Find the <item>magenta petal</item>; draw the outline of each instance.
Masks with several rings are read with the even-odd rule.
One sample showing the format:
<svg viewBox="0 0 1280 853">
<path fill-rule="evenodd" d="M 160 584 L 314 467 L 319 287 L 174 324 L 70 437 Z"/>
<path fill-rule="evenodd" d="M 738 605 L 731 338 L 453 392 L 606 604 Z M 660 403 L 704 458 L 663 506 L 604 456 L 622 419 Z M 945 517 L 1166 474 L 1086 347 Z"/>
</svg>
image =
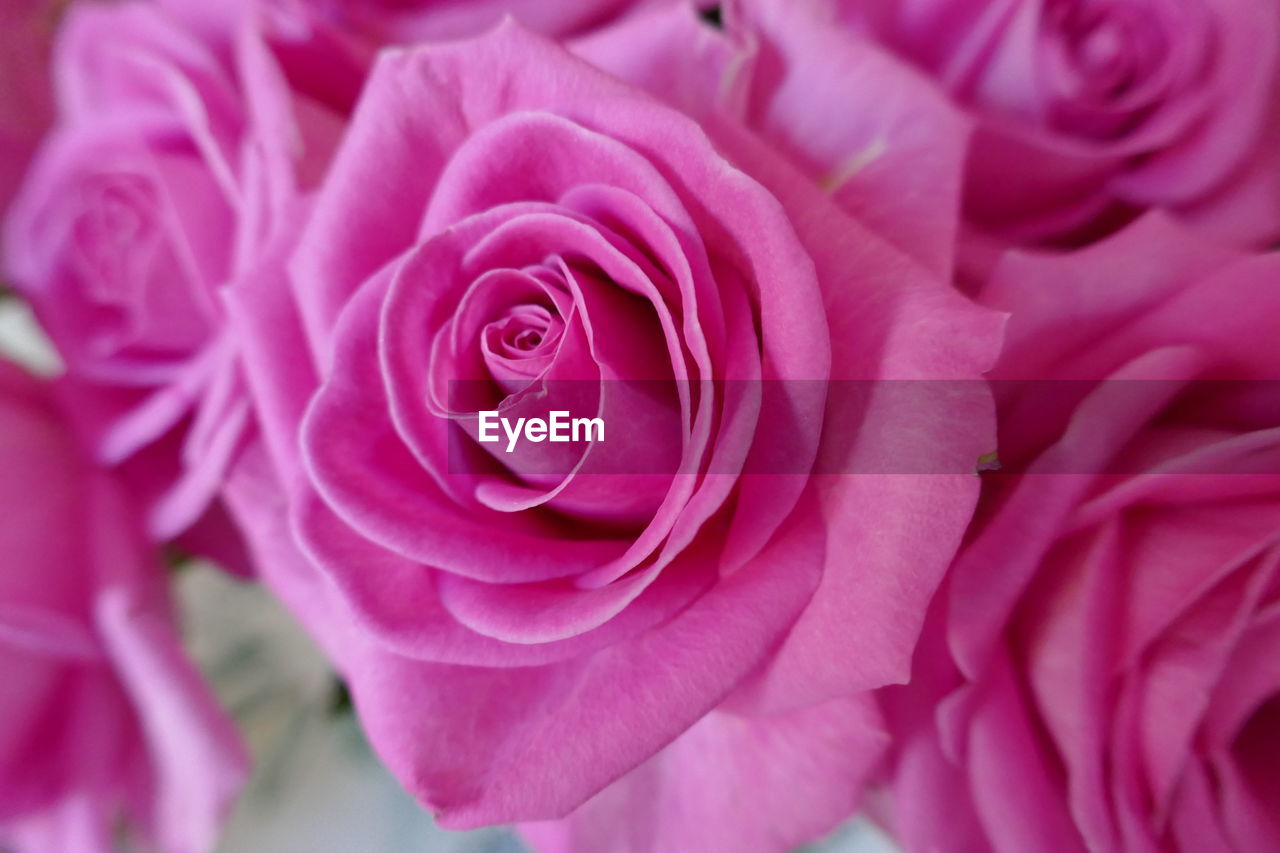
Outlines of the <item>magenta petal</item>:
<svg viewBox="0 0 1280 853">
<path fill-rule="evenodd" d="M 498 667 L 544 665 L 595 652 L 650 628 L 688 601 L 706 581 L 704 572 L 662 579 L 637 601 L 617 614 L 590 611 L 587 618 L 595 623 L 581 633 L 568 633 L 560 639 L 545 635 L 534 642 L 510 642 L 525 639 L 537 624 L 522 625 L 523 636 L 501 636 L 494 614 L 475 623 L 483 632 L 468 626 L 445 607 L 441 589 L 448 584 L 454 591 L 483 590 L 490 585 L 471 582 L 459 576 L 448 576 L 363 540 L 314 497 L 299 499 L 299 517 L 290 536 L 299 540 L 309 571 L 327 573 L 334 581 L 331 591 L 344 597 L 350 621 L 389 652 L 412 659 L 468 666 Z M 499 588 L 492 593 L 499 605 L 521 587 Z M 350 573 L 351 563 L 362 565 L 364 574 Z M 530 604 L 517 598 L 515 608 Z"/>
<path fill-rule="evenodd" d="M 809 593 L 797 580 L 813 577 L 812 532 L 798 532 L 777 541 L 755 561 L 715 587 L 660 628 L 587 657 L 552 667 L 513 670 L 437 669 L 427 685 L 410 689 L 418 679 L 399 667 L 377 667 L 356 675 L 357 698 L 376 749 L 413 793 L 432 805 L 443 825 L 458 828 L 516 820 L 548 819 L 566 814 L 613 779 L 640 763 L 709 711 L 769 651 Z M 450 743 L 455 747 L 447 755 L 421 749 L 429 743 Z M 487 726 L 477 729 L 474 715 L 483 708 Z"/>
<path fill-rule="evenodd" d="M 193 665 L 182 654 L 178 641 L 163 614 L 145 612 L 145 605 L 129 600 L 126 592 L 103 598 L 98 616 L 108 647 L 128 689 L 139 697 L 143 727 L 153 755 L 157 756 L 157 791 L 161 794 L 156 814 L 159 838 L 167 849 L 197 853 L 209 849 L 248 773 L 248 758 L 230 720 L 224 716 Z"/>
<path fill-rule="evenodd" d="M 818 459 L 826 471 L 857 472 L 855 476 L 817 477 L 813 484 L 828 529 L 823 584 L 771 666 L 761 676 L 758 699 L 770 707 L 790 708 L 905 679 L 927 603 L 955 553 L 977 497 L 976 477 L 960 474 L 994 446 L 994 421 L 987 390 L 972 381 L 993 363 L 1003 324 L 1002 317 L 972 304 L 825 201 L 815 201 L 817 191 L 780 166 L 738 138 L 728 137 L 759 164 L 755 170 L 783 202 L 797 211 L 822 204 L 825 216 L 796 220 L 805 226 L 800 232 L 816 263 L 832 334 L 832 378 L 838 380 L 946 380 L 969 392 L 947 397 L 895 395 L 889 382 L 866 408 L 846 412 L 848 391 L 834 391 Z M 932 476 L 880 474 L 906 459 L 929 464 Z M 850 233 L 859 233 L 860 259 L 852 265 L 842 248 Z M 914 447 L 894 446 L 904 423 L 912 423 Z M 898 271 L 892 282 L 866 272 L 887 268 Z M 853 658 L 837 652 L 854 646 L 864 651 Z M 932 531 L 928 538 L 919 536 L 920 523 Z M 907 316 L 918 318 L 912 324 L 900 325 Z M 912 408 L 901 411 L 902 396 Z"/>
<path fill-rule="evenodd" d="M 541 853 L 619 853 L 626 851 L 727 850 L 760 853 L 788 850 L 826 834 L 853 810 L 863 787 L 888 742 L 874 706 L 865 697 L 839 700 L 787 714 L 768 717 L 746 717 L 715 710 L 653 757 L 558 822 L 522 824 L 519 831 Z"/>
<path fill-rule="evenodd" d="M 797 3 L 745 2 L 745 26 L 763 39 L 748 121 L 783 149 L 844 209 L 935 274 L 945 276 L 951 273 L 970 121 L 919 73 L 874 44 L 826 19 L 809 0 Z"/>
</svg>

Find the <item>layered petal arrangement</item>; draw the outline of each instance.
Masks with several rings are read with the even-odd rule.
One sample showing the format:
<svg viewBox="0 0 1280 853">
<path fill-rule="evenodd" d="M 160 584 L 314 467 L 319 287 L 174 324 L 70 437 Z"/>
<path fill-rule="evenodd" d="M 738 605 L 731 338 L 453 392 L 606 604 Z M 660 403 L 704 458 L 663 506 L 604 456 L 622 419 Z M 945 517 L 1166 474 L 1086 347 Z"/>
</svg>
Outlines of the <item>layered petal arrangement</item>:
<svg viewBox="0 0 1280 853">
<path fill-rule="evenodd" d="M 183 651 L 162 558 L 206 557 L 279 602 L 320 647 L 377 758 L 442 828 L 505 826 L 542 853 L 782 853 L 819 840 L 859 813 L 909 853 L 1266 852 L 1280 847 L 1280 673 L 1273 663 L 1280 604 L 1280 363 L 1270 334 L 1280 320 L 1280 5 L 1222 0 L 728 0 L 233 0 L 0 0 L 0 211 L 4 211 L 0 349 L 27 352 L 52 343 L 48 382 L 4 363 L 0 378 L 0 640 L 14 660 L 0 702 L 0 845 L 26 851 L 210 851 L 245 768 L 238 740 Z"/>
<path fill-rule="evenodd" d="M 955 471 L 914 490 L 909 477 L 840 477 L 820 473 L 823 455 L 892 453 L 889 436 L 833 434 L 827 414 L 838 407 L 842 431 L 853 415 L 830 380 L 976 380 L 997 349 L 1002 318 L 973 305 L 791 173 L 789 164 L 743 128 L 726 122 L 713 131 L 513 24 L 477 41 L 386 55 L 372 74 L 329 176 L 293 248 L 231 293 L 268 450 L 284 490 L 304 570 L 330 582 L 344 614 L 302 613 L 322 639 L 340 617 L 384 663 L 346 666 L 372 741 L 400 778 L 451 826 L 560 817 L 651 756 L 715 708 L 724 711 L 700 724 L 804 711 L 904 679 L 920 616 L 967 523 L 977 491 L 972 462 L 991 445 L 989 398 L 978 381 L 944 413 L 935 450 Z M 559 408 L 599 415 L 612 433 L 597 447 L 530 444 L 513 454 L 478 442 L 478 411 L 531 416 Z M 250 532 L 271 514 L 247 500 L 237 510 Z M 425 710 L 408 731 L 399 712 L 407 702 Z M 865 715 L 850 714 L 844 724 L 874 738 Z M 887 417 L 873 398 L 855 414 L 870 420 Z M 848 783 L 829 824 L 855 799 Z"/>
<path fill-rule="evenodd" d="M 1280 678 L 1273 661 L 1280 604 L 1280 398 L 1275 387 L 1280 365 L 1272 340 L 1280 257 L 1250 257 L 1208 244 L 1157 215 L 1071 258 L 1012 256 L 997 270 L 983 296 L 1012 313 L 1008 344 L 995 372 L 1005 447 L 1025 461 L 1024 472 L 994 479 L 970 542 L 957 561 L 936 612 L 938 641 L 921 648 L 917 684 L 885 693 L 903 735 L 893 775 L 895 806 L 909 850 L 932 850 L 953 842 L 969 850 L 1268 850 L 1280 843 L 1276 749 Z"/>
</svg>

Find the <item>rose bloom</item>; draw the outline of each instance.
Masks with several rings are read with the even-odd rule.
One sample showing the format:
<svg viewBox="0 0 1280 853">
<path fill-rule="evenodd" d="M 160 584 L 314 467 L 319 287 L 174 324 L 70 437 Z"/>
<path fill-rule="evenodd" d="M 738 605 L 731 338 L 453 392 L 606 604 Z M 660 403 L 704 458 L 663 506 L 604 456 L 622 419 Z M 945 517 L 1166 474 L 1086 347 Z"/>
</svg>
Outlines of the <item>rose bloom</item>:
<svg viewBox="0 0 1280 853">
<path fill-rule="evenodd" d="M 88 853 L 118 849 L 121 818 L 128 819 L 129 833 L 168 853 L 197 853 L 212 847 L 217 827 L 246 773 L 245 758 L 236 735 L 180 647 L 162 569 L 146 545 L 138 514 L 118 482 L 80 456 L 50 390 L 10 363 L 0 362 L 0 507 L 0 650 L 4 673 L 0 693 L 0 844 L 19 853 Z"/>
<path fill-rule="evenodd" d="M 1025 0 L 994 4 L 977 0 L 926 0 L 904 4 L 895 0 L 738 0 L 730 5 L 730 20 L 768 46 L 777 45 L 776 58 L 797 80 L 797 96 L 815 105 L 854 90 L 855 80 L 828 73 L 840 48 L 820 46 L 844 40 L 849 51 L 868 38 L 910 60 L 971 111 L 976 126 L 968 161 L 964 198 L 966 219 L 980 235 L 1006 242 L 1078 245 L 1104 235 L 1146 210 L 1158 208 L 1237 244 L 1262 247 L 1280 238 L 1280 12 L 1274 4 L 1203 0 Z"/>
<path fill-rule="evenodd" d="M 255 551 L 265 580 L 304 621 L 345 673 L 372 744 L 396 775 L 448 828 L 529 820 L 528 834 L 545 850 L 783 849 L 823 833 L 848 814 L 885 743 L 874 707 L 858 694 L 905 678 L 925 608 L 969 521 L 978 484 L 973 465 L 992 445 L 990 397 L 978 378 L 998 348 L 1002 316 L 973 306 L 936 275 L 849 214 L 757 135 L 708 109 L 701 123 L 672 107 L 717 90 L 734 50 L 688 12 L 686 65 L 645 81 L 667 104 L 511 22 L 477 41 L 386 52 L 371 75 L 341 148 L 292 247 L 234 285 L 229 297 L 262 432 L 237 465 L 226 494 Z M 605 417 L 607 442 L 585 448 L 528 442 L 512 454 L 475 440 L 476 411 L 545 416 L 548 407 Z M 946 379 L 966 388 L 913 422 L 909 442 L 893 428 L 902 414 L 874 393 L 851 408 L 827 392 L 829 380 Z M 894 473 L 894 459 L 912 442 L 939 468 L 930 476 Z M 589 407 L 557 404 L 569 386 Z"/>
<path fill-rule="evenodd" d="M 148 529 L 156 538 L 171 538 L 202 519 L 206 539 L 219 517 L 209 506 L 229 460 L 241 443 L 251 416 L 218 292 L 271 239 L 279 205 L 296 194 L 293 185 L 315 179 L 331 147 L 332 123 L 323 107 L 295 100 L 250 18 L 199 27 L 175 10 L 147 3 L 73 4 L 60 26 L 53 60 L 59 124 L 40 151 L 6 224 L 5 259 L 14 284 L 30 302 L 65 364 L 78 429 L 97 460 L 122 467 L 133 488 L 148 497 Z"/>
<path fill-rule="evenodd" d="M 978 522 L 931 619 L 932 642 L 922 645 L 912 687 L 886 690 L 891 728 L 899 739 L 891 780 L 893 823 L 910 851 L 986 850 L 1039 851 L 1273 850 L 1280 848 L 1280 573 L 1280 355 L 1273 342 L 1280 312 L 1280 255 L 1247 256 L 1215 246 L 1156 214 L 1088 250 L 1059 258 L 1015 253 L 1000 266 L 982 297 L 1012 314 L 1007 347 L 995 372 L 1004 464 L 1018 473 L 990 475 Z"/>
</svg>

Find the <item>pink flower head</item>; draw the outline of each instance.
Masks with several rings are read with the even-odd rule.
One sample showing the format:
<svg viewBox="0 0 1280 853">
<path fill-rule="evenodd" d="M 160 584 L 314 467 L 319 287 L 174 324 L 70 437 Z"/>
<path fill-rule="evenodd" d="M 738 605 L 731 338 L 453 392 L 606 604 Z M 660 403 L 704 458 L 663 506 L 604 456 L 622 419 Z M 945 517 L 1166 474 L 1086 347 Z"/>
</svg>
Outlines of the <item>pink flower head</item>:
<svg viewBox="0 0 1280 853">
<path fill-rule="evenodd" d="M 129 480 L 149 498 L 148 528 L 155 537 L 172 537 L 203 516 L 220 483 L 221 473 L 240 444 L 251 415 L 224 320 L 219 290 L 272 238 L 273 219 L 303 181 L 314 178 L 325 160 L 329 133 L 322 108 L 295 111 L 281 74 L 247 19 L 223 31 L 201 29 L 154 5 L 129 2 L 74 5 L 60 28 L 54 60 L 59 122 L 31 170 L 7 223 L 5 256 L 15 284 L 31 302 L 66 365 L 69 390 L 75 397 L 76 424 L 99 461 L 124 467 Z"/>
<path fill-rule="evenodd" d="M 105 853 L 116 848 L 121 820 L 164 853 L 199 853 L 212 847 L 218 826 L 245 775 L 245 759 L 237 737 L 180 647 L 162 569 L 146 545 L 138 515 L 118 482 L 80 456 L 49 390 L 9 363 L 0 363 L 0 499 L 0 520 L 0 651 L 4 674 L 0 690 L 0 843 L 21 853 Z"/>
<path fill-rule="evenodd" d="M 828 745 L 861 746 L 866 761 L 823 764 L 828 793 L 742 849 L 778 849 L 816 836 L 846 814 L 882 744 L 873 714 L 851 696 L 904 678 L 926 604 L 960 540 L 977 493 L 973 462 L 991 447 L 989 399 L 978 378 L 998 344 L 1002 318 L 968 303 L 941 279 L 851 216 L 747 128 L 707 112 L 703 123 L 511 23 L 476 41 L 388 52 L 380 58 L 296 246 L 234 287 L 230 299 L 264 435 L 233 478 L 230 496 L 267 579 L 341 663 L 374 746 L 395 773 L 449 827 L 562 817 L 640 765 L 577 817 L 602 824 L 532 829 L 548 846 L 598 836 L 616 809 L 641 809 L 652 784 L 664 784 L 672 819 L 640 849 L 684 849 L 713 833 L 734 850 L 734 826 L 710 816 L 711 799 L 686 802 L 676 780 L 692 766 L 727 784 L 753 785 L 737 771 L 774 762 L 800 771 Z M 830 390 L 843 381 L 953 379 L 966 389 L 914 423 L 911 439 L 938 468 L 929 477 L 899 472 L 894 401 L 875 394 L 853 401 Z M 531 442 L 510 453 L 477 440 L 480 410 L 532 416 L 560 407 L 602 414 L 609 434 L 600 447 Z M 694 78 L 684 90 L 714 89 L 716 77 Z"/>
<path fill-rule="evenodd" d="M 995 372 L 1005 474 L 990 474 L 979 522 L 954 568 L 934 619 L 936 638 L 918 657 L 916 684 L 887 698 L 900 744 L 892 777 L 896 826 L 910 850 L 973 849 L 1036 851 L 1137 850 L 1269 850 L 1279 846 L 1280 673 L 1274 652 L 1280 637 L 1280 357 L 1274 345 L 1275 318 L 1280 315 L 1280 255 L 1248 256 L 1214 245 L 1155 214 L 1085 251 L 1066 256 L 1009 255 L 982 296 L 1012 314 L 1008 345 Z"/>
<path fill-rule="evenodd" d="M 768 43 L 808 18 L 810 30 L 841 33 L 847 43 L 874 40 L 914 63 L 971 112 L 977 126 L 968 160 L 964 197 L 966 220 L 980 232 L 1007 241 L 1074 246 L 1102 236 L 1147 210 L 1157 208 L 1239 245 L 1265 246 L 1280 237 L 1280 14 L 1273 4 L 1217 0 L 923 0 L 917 3 L 894 0 L 741 0 L 731 6 L 736 21 Z M 792 93 L 803 110 L 843 90 L 853 99 L 854 80 L 830 73 L 828 60 L 785 52 L 800 77 Z"/>
</svg>

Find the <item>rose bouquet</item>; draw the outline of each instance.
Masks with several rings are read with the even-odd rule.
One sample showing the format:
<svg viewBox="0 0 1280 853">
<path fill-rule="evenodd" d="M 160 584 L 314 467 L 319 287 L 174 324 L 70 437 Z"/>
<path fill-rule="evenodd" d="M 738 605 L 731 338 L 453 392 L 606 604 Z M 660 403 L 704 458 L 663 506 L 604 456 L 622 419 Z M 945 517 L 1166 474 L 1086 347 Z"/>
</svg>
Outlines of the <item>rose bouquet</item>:
<svg viewBox="0 0 1280 853">
<path fill-rule="evenodd" d="M 280 603 L 312 638 L 377 758 L 440 828 L 513 827 L 525 846 L 554 853 L 781 852 L 821 839 L 859 813 L 908 851 L 1270 851 L 1280 840 L 1280 348 L 1280 5 L 1219 0 L 921 0 L 739 0 L 719 5 L 672 0 L 233 0 L 0 0 L 0 195 L 6 299 L 50 345 L 43 378 L 6 363 L 1 396 L 0 636 L 10 677 L 0 695 L 0 842 L 20 851 L 211 850 L 245 775 L 245 750 L 184 646 L 171 591 L 193 563 L 214 564 Z M 234 613 L 203 613 L 234 633 Z"/>
</svg>

